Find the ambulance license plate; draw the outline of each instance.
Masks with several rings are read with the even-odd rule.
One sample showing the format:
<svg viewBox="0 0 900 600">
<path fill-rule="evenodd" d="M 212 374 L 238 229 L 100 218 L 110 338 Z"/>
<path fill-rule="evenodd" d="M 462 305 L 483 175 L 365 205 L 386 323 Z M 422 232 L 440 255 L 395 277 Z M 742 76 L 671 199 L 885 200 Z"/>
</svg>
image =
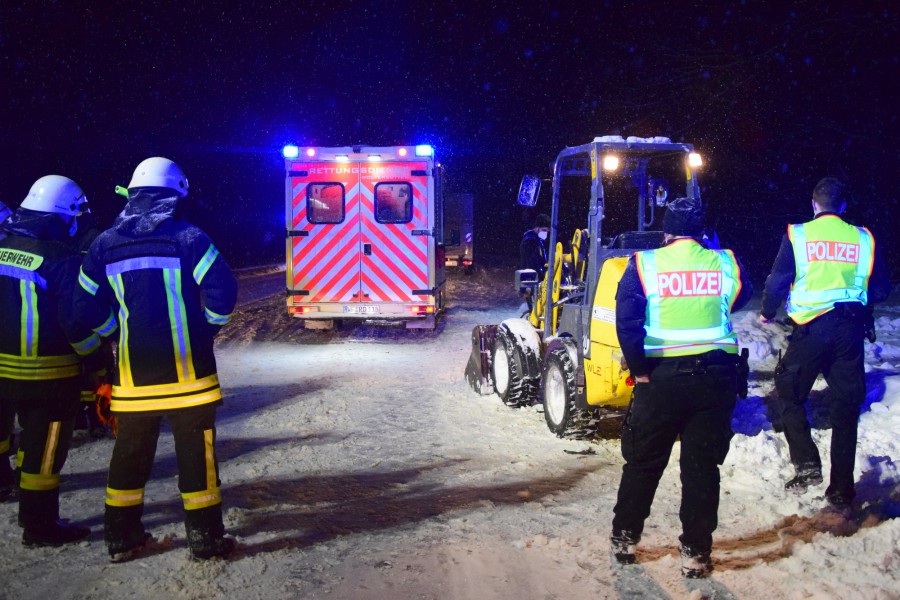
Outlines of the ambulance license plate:
<svg viewBox="0 0 900 600">
<path fill-rule="evenodd" d="M 344 313 L 355 314 L 378 314 L 380 311 L 378 306 L 374 305 L 344 305 L 343 309 Z"/>
<path fill-rule="evenodd" d="M 455 260 L 447 260 L 445 264 L 447 266 L 454 266 L 452 267 L 458 266 L 458 262 Z"/>
</svg>

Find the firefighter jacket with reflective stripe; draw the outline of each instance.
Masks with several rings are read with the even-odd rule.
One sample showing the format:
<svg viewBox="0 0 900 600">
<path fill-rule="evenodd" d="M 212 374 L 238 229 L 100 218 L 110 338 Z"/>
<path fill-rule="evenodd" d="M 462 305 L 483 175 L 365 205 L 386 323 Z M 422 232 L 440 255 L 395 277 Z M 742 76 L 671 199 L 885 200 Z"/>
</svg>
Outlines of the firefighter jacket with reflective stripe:
<svg viewBox="0 0 900 600">
<path fill-rule="evenodd" d="M 102 336 L 109 336 L 118 328 L 117 364 L 113 374 L 111 411 L 122 413 L 161 413 L 222 401 L 213 349 L 213 340 L 220 327 L 229 321 L 236 302 L 236 283 L 230 268 L 205 233 L 177 216 L 178 198 L 172 197 L 171 192 L 160 188 L 138 188 L 130 191 L 128 204 L 111 229 L 104 232 L 91 244 L 82 266 L 76 297 L 76 317 Z"/>
<path fill-rule="evenodd" d="M 54 380 L 78 376 L 82 370 L 79 355 L 88 356 L 99 347 L 99 337 L 87 327 L 77 325 L 72 318 L 72 292 L 76 284 L 81 257 L 68 242 L 67 227 L 58 215 L 19 209 L 6 228 L 7 236 L 0 240 L 0 349 L 0 377 L 24 381 Z"/>
<path fill-rule="evenodd" d="M 659 357 L 693 355 L 718 349 L 737 354 L 737 338 L 730 319 L 731 309 L 741 289 L 740 268 L 731 250 L 708 251 L 693 239 L 686 238 L 675 241 L 660 249 L 635 253 L 636 265 L 647 300 L 644 348 L 646 356 Z"/>
<path fill-rule="evenodd" d="M 866 228 L 849 225 L 836 215 L 826 215 L 807 223 L 788 226 L 788 236 L 792 245 L 796 271 L 786 307 L 787 314 L 798 324 L 805 324 L 831 309 L 839 302 L 858 302 L 864 305 L 868 303 L 867 293 L 869 280 L 874 265 L 875 247 L 874 237 Z"/>
</svg>

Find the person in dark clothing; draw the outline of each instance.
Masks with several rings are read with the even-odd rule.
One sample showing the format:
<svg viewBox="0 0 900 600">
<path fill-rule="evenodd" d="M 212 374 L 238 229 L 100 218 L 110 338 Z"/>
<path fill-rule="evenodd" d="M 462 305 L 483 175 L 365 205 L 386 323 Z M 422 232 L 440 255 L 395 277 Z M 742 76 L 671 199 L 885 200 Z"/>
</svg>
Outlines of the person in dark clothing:
<svg viewBox="0 0 900 600">
<path fill-rule="evenodd" d="M 541 213 L 536 218 L 533 227 L 525 232 L 520 243 L 520 254 L 519 269 L 533 269 L 537 274 L 537 280 L 542 281 L 547 269 L 547 251 L 544 244 L 549 234 L 551 220 L 548 215 Z M 520 292 L 525 300 L 530 312 L 533 306 L 533 302 L 531 289 L 523 287 Z"/>
<path fill-rule="evenodd" d="M 812 194 L 813 221 L 798 225 L 789 225 L 766 283 L 759 320 L 761 324 L 771 323 L 783 301 L 787 298 L 786 312 L 795 324 L 787 349 L 776 369 L 775 380 L 778 411 L 796 475 L 784 485 L 787 490 L 798 494 L 823 481 L 820 455 L 812 437 L 804 406 L 818 374 L 822 372 L 830 389 L 831 445 L 831 472 L 825 498 L 833 505 L 846 508 L 855 496 L 854 473 L 859 412 L 865 398 L 864 339 L 871 317 L 873 304 L 886 300 L 891 288 L 886 267 L 872 235 L 867 229 L 850 225 L 840 217 L 846 207 L 846 188 L 838 179 L 824 178 L 817 183 Z"/>
<path fill-rule="evenodd" d="M 145 485 L 150 476 L 162 419 L 167 418 L 174 436 L 181 495 L 185 511 L 185 526 L 191 558 L 204 559 L 227 555 L 235 548 L 235 540 L 224 534 L 218 466 L 215 450 L 215 413 L 222 400 L 213 348 L 215 334 L 229 321 L 236 302 L 236 282 L 230 268 L 206 234 L 180 217 L 179 206 L 188 193 L 187 180 L 179 166 L 167 159 L 155 156 L 139 164 L 129 185 L 127 205 L 109 230 L 102 233 L 91 245 L 84 260 L 75 295 L 76 317 L 102 336 L 110 336 L 118 326 L 117 361 L 113 376 L 111 410 L 118 418 L 118 432 L 109 467 L 104 518 L 104 535 L 111 562 L 122 562 L 138 556 L 151 538 L 142 523 Z"/>
<path fill-rule="evenodd" d="M 75 219 L 88 205 L 82 189 L 71 179 L 57 175 L 48 175 L 37 180 L 9 222 L 4 225 L 5 238 L 0 241 L 0 395 L 1 452 L 7 461 L 14 412 L 21 427 L 16 463 L 19 469 L 19 522 L 23 529 L 22 542 L 27 546 L 57 546 L 80 541 L 88 537 L 91 530 L 59 521 L 60 473 L 66 461 L 79 399 L 79 378 L 83 371 L 82 360 L 89 360 L 99 345 L 99 337 L 89 329 L 73 322 L 70 298 L 76 284 L 81 257 L 71 248 L 70 239 L 77 227 Z M 1 474 L 8 486 L 9 472 Z"/>
<path fill-rule="evenodd" d="M 625 463 L 616 501 L 610 541 L 614 558 L 621 564 L 634 563 L 636 550 L 660 480 L 676 440 L 680 437 L 682 494 L 680 516 L 684 533 L 680 536 L 683 576 L 706 577 L 711 571 L 712 534 L 716 528 L 719 497 L 719 465 L 725 460 L 732 435 L 731 419 L 738 392 L 737 341 L 731 322 L 731 312 L 742 308 L 753 294 L 750 282 L 731 250 L 707 250 L 697 241 L 702 232 L 703 216 L 699 201 L 683 198 L 670 202 L 664 218 L 665 245 L 661 249 L 638 252 L 629 260 L 616 294 L 616 330 L 626 365 L 635 382 L 634 394 L 623 424 L 621 446 Z"/>
</svg>

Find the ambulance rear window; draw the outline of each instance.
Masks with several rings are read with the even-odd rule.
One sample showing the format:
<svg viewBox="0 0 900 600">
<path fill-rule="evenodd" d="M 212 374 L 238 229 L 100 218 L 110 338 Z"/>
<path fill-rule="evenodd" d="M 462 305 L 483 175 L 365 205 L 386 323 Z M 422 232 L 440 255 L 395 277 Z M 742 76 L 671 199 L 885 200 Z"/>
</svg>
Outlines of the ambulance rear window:
<svg viewBox="0 0 900 600">
<path fill-rule="evenodd" d="M 341 223 L 344 219 L 345 189 L 341 183 L 314 183 L 307 186 L 307 217 L 310 223 Z"/>
<path fill-rule="evenodd" d="M 376 220 L 381 223 L 409 223 L 412 219 L 412 191 L 411 184 L 404 182 L 383 182 L 375 184 L 375 212 Z"/>
</svg>

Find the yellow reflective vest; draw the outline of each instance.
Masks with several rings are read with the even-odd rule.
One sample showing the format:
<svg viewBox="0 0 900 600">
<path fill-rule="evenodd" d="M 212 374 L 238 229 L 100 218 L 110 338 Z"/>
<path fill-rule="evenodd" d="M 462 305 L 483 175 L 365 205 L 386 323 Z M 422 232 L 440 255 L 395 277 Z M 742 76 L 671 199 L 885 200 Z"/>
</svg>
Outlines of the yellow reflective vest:
<svg viewBox="0 0 900 600">
<path fill-rule="evenodd" d="M 866 228 L 851 226 L 836 215 L 824 215 L 807 223 L 788 226 L 788 235 L 792 245 L 796 271 L 786 307 L 787 314 L 798 324 L 807 323 L 832 309 L 837 302 L 859 302 L 863 305 L 867 304 L 868 283 L 873 269 L 875 242 L 874 237 Z"/>
<path fill-rule="evenodd" d="M 741 289 L 739 264 L 730 250 L 715 251 L 706 249 L 693 239 L 685 238 L 675 241 L 660 249 L 635 253 L 636 265 L 647 300 L 644 347 L 647 356 L 661 357 L 694 355 L 718 349 L 735 355 L 738 351 L 738 343 L 730 319 L 731 309 Z"/>
</svg>

